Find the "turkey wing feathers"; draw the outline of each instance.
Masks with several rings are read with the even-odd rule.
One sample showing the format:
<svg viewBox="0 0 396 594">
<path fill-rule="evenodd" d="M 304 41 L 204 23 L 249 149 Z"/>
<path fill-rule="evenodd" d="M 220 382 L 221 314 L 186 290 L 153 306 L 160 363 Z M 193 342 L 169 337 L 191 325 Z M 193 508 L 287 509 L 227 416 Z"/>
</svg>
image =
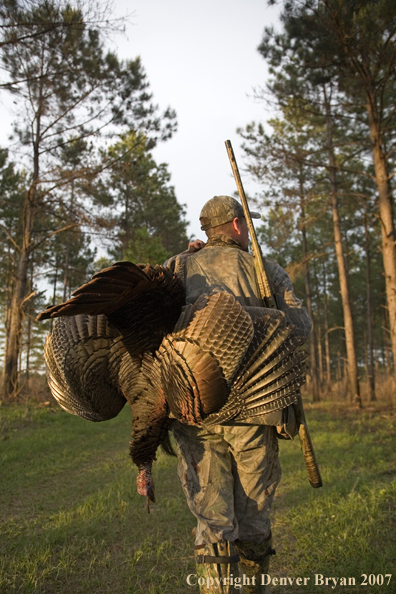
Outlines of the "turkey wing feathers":
<svg viewBox="0 0 396 594">
<path fill-rule="evenodd" d="M 246 388 L 255 383 L 261 378 L 272 371 L 275 371 L 279 366 L 287 363 L 289 357 L 292 357 L 297 348 L 302 344 L 302 338 L 291 335 L 289 331 L 284 333 L 281 330 L 282 336 L 277 337 L 277 347 L 275 351 L 273 347 L 276 342 L 272 341 L 268 350 L 264 349 L 258 358 L 251 364 L 251 360 L 241 366 L 241 374 L 233 386 L 238 389 Z M 303 355 L 299 355 L 302 359 L 306 358 L 307 354 Z"/>
<path fill-rule="evenodd" d="M 172 331 L 180 313 L 185 298 L 183 284 L 168 268 L 125 262 L 119 262 L 94 275 L 92 279 L 74 292 L 72 298 L 62 304 L 51 307 L 39 314 L 37 320 L 66 316 L 71 316 L 83 313 L 94 315 L 105 314 L 113 325 L 121 332 L 126 348 L 131 355 L 141 354 L 146 351 L 153 352 L 160 346 L 163 336 Z"/>
<path fill-rule="evenodd" d="M 291 385 L 287 388 L 280 391 L 273 395 L 273 398 L 267 402 L 250 409 L 246 409 L 240 412 L 235 418 L 236 420 L 248 423 L 259 424 L 260 420 L 260 417 L 271 412 L 283 409 L 296 402 L 299 394 L 299 387 L 304 384 L 305 379 L 301 379 L 295 382 L 295 385 Z"/>
<path fill-rule="evenodd" d="M 93 315 L 104 314 L 109 315 L 141 294 L 152 290 L 159 289 L 164 292 L 176 277 L 166 268 L 158 266 L 154 267 L 141 264 L 136 265 L 130 262 L 116 262 L 115 264 L 95 274 L 89 282 L 83 285 L 72 294 L 72 298 L 61 304 L 53 306 L 40 313 L 36 319 L 40 320 L 68 315 L 76 315 L 80 313 L 89 313 Z M 177 279 L 175 284 L 180 285 Z"/>
<path fill-rule="evenodd" d="M 281 320 L 269 320 L 263 329 L 258 325 L 257 332 L 261 333 L 261 343 L 250 358 L 243 364 L 241 378 L 237 381 L 237 385 L 241 385 L 241 382 L 245 382 L 253 376 L 256 377 L 257 370 L 262 368 L 263 363 L 268 361 L 272 356 L 277 354 L 279 349 L 284 343 L 286 339 L 290 337 L 293 331 L 292 327 L 279 328 Z"/>
</svg>

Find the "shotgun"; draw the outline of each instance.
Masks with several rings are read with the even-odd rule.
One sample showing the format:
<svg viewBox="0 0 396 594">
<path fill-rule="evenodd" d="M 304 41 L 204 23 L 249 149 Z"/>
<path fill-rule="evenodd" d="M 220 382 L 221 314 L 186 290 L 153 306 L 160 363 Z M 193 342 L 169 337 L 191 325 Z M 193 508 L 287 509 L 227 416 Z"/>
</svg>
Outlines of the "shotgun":
<svg viewBox="0 0 396 594">
<path fill-rule="evenodd" d="M 241 179 L 232 146 L 230 140 L 225 141 L 226 148 L 242 205 L 250 236 L 252 243 L 252 250 L 258 286 L 264 306 L 279 309 L 276 297 L 270 285 L 269 278 L 266 271 L 265 260 L 262 255 L 261 248 L 258 242 Z M 298 433 L 306 467 L 309 481 L 312 487 L 317 488 L 322 486 L 322 481 L 309 433 L 305 416 L 301 394 L 299 392 L 294 408 L 299 429 Z"/>
</svg>

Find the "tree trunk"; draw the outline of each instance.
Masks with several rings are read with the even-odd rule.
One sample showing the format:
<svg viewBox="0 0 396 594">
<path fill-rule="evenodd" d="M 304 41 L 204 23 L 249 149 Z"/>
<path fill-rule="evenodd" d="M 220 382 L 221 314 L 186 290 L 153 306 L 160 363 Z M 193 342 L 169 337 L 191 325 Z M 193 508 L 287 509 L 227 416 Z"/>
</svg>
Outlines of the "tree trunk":
<svg viewBox="0 0 396 594">
<path fill-rule="evenodd" d="M 12 398 L 17 394 L 18 384 L 18 364 L 20 348 L 20 340 L 21 336 L 23 300 L 25 296 L 27 283 L 27 277 L 29 262 L 29 253 L 27 248 L 23 246 L 21 251 L 15 287 L 10 307 L 8 340 L 6 345 L 3 388 L 3 393 L 5 398 Z M 24 240 L 24 245 L 28 234 L 26 229 Z"/>
<path fill-rule="evenodd" d="M 300 195 L 301 203 L 300 207 L 301 219 L 302 247 L 304 272 L 305 287 L 307 310 L 312 322 L 312 327 L 310 335 L 310 368 L 312 381 L 313 401 L 317 403 L 320 399 L 318 379 L 317 357 L 316 350 L 316 338 L 315 323 L 313 313 L 310 282 L 309 275 L 308 256 L 306 232 L 306 226 L 304 200 L 304 191 L 300 180 Z"/>
<path fill-rule="evenodd" d="M 12 288 L 13 280 L 13 276 L 11 273 L 11 248 L 9 242 L 7 253 L 7 263 L 5 281 L 5 297 L 4 302 L 5 306 L 4 317 L 4 327 L 5 331 L 4 348 L 3 358 L 2 379 L 2 384 L 4 384 L 5 374 L 5 358 L 9 333 L 9 323 L 10 301 L 10 296 Z"/>
<path fill-rule="evenodd" d="M 378 377 L 379 377 L 380 372 L 379 361 L 379 347 L 376 343 L 375 340 L 375 336 L 374 338 L 374 347 L 375 345 L 374 352 L 374 362 L 375 376 Z"/>
<path fill-rule="evenodd" d="M 319 323 L 318 328 L 317 344 L 318 352 L 318 365 L 319 387 L 319 393 L 322 394 L 323 392 L 324 377 L 323 368 L 323 353 L 322 344 L 321 327 Z"/>
<path fill-rule="evenodd" d="M 389 344 L 389 332 L 388 325 L 386 308 L 383 308 L 383 323 L 382 327 L 383 333 L 382 332 L 383 338 L 383 359 L 385 366 L 385 370 L 387 375 L 391 375 L 391 362 Z"/>
<path fill-rule="evenodd" d="M 382 240 L 382 251 L 386 285 L 386 294 L 389 313 L 390 335 L 394 363 L 396 360 L 396 255 L 395 230 L 393 217 L 392 196 L 392 192 L 388 172 L 388 166 L 382 142 L 381 128 L 380 119 L 377 110 L 375 93 L 372 91 L 367 91 L 367 106 L 370 135 L 376 181 L 378 192 L 380 217 Z M 394 365 L 394 373 L 396 373 L 396 365 Z"/>
<path fill-rule="evenodd" d="M 30 360 L 32 337 L 32 320 L 33 312 L 32 303 L 33 302 L 29 301 L 28 312 L 28 316 L 26 336 L 26 387 L 28 391 L 30 387 Z M 33 263 L 31 260 L 30 265 L 30 274 L 29 287 L 30 293 L 33 293 Z"/>
<path fill-rule="evenodd" d="M 320 282 L 318 276 L 318 264 L 317 260 L 313 260 L 313 268 L 315 283 L 318 292 L 317 299 L 317 324 L 316 341 L 317 345 L 318 365 L 318 382 L 320 398 L 323 392 L 324 380 L 323 353 L 323 346 L 322 341 L 323 337 L 322 335 L 323 329 L 322 312 L 323 314 L 321 299 L 319 294 L 319 290 Z"/>
<path fill-rule="evenodd" d="M 70 244 L 70 234 L 68 229 L 67 233 L 66 242 L 66 250 L 64 267 L 63 280 L 63 301 L 67 300 L 69 296 L 68 286 L 69 280 L 69 266 Z"/>
<path fill-rule="evenodd" d="M 32 246 L 32 233 L 37 205 L 37 184 L 39 176 L 39 143 L 40 117 L 38 114 L 36 124 L 36 138 L 33 144 L 34 151 L 33 168 L 33 180 L 26 196 L 22 220 L 22 242 L 19 261 L 17 269 L 16 281 L 10 307 L 9 328 L 9 333 L 5 353 L 5 359 L 3 383 L 3 397 L 7 399 L 15 397 L 18 392 L 18 365 L 20 349 L 20 342 L 22 329 L 23 309 L 23 303 L 26 291 L 28 277 L 29 259 Z"/>
<path fill-rule="evenodd" d="M 375 386 L 374 361 L 373 350 L 373 330 L 372 319 L 371 296 L 370 251 L 370 239 L 368 227 L 367 204 L 364 218 L 365 224 L 365 246 L 366 268 L 366 286 L 367 308 L 367 369 L 368 389 L 370 401 L 376 401 Z"/>
<path fill-rule="evenodd" d="M 328 312 L 327 299 L 327 279 L 325 263 L 323 261 L 323 268 L 324 290 L 324 318 L 325 340 L 325 346 L 326 368 L 326 391 L 331 393 L 331 361 L 330 357 L 329 334 Z"/>
<path fill-rule="evenodd" d="M 341 362 L 341 356 L 340 351 L 338 351 L 337 356 L 337 378 L 340 383 L 342 379 Z"/>
<path fill-rule="evenodd" d="M 70 252 L 70 248 L 71 236 L 69 228 L 66 232 L 66 250 L 64 267 L 63 282 L 63 301 L 66 301 L 70 296 L 70 286 L 69 274 Z M 74 180 L 72 180 L 71 185 L 71 192 L 70 205 L 69 212 L 73 213 L 74 203 Z M 69 225 L 70 223 L 70 218 L 68 214 L 66 217 L 66 224 Z"/>
<path fill-rule="evenodd" d="M 331 192 L 331 198 L 333 221 L 335 248 L 339 273 L 340 289 L 342 301 L 348 366 L 347 364 L 349 383 L 352 400 L 359 409 L 362 406 L 359 386 L 352 315 L 350 303 L 348 282 L 342 244 L 342 240 L 338 207 L 338 200 L 335 159 L 332 135 L 332 123 L 330 105 L 324 87 L 324 100 L 326 111 L 327 144 L 328 152 L 328 167 Z"/>
</svg>

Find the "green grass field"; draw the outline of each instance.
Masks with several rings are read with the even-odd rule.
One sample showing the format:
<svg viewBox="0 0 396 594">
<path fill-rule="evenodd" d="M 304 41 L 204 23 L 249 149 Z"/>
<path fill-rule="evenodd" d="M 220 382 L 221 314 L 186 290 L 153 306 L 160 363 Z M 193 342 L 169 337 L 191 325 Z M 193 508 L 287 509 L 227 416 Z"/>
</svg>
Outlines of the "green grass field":
<svg viewBox="0 0 396 594">
<path fill-rule="evenodd" d="M 0 593 L 125 594 L 162 594 L 198 592 L 186 583 L 187 574 L 194 573 L 192 530 L 195 522 L 188 510 L 177 477 L 175 459 L 160 454 L 154 468 L 157 502 L 147 515 L 143 498 L 137 495 L 135 485 L 136 472 L 128 456 L 130 413 L 126 407 L 117 418 L 105 423 L 93 424 L 67 414 L 56 407 L 1 406 L 0 411 L 0 458 L 1 462 L 0 511 Z M 310 577 L 306 585 L 281 585 L 273 587 L 274 594 L 335 592 L 396 594 L 396 521 L 395 517 L 396 483 L 396 417 L 383 408 L 358 413 L 335 403 L 305 407 L 322 473 L 324 489 L 312 489 L 308 483 L 298 443 L 281 442 L 282 481 L 277 493 L 272 513 L 274 542 L 277 554 L 272 560 L 270 573 L 273 578 Z M 356 586 L 325 585 L 325 577 L 355 578 Z M 315 574 L 323 575 L 324 584 L 315 585 Z M 362 584 L 362 574 L 367 574 L 367 587 Z M 383 575 L 384 585 L 369 585 L 381 580 Z M 388 586 L 385 574 L 393 574 Z"/>
</svg>

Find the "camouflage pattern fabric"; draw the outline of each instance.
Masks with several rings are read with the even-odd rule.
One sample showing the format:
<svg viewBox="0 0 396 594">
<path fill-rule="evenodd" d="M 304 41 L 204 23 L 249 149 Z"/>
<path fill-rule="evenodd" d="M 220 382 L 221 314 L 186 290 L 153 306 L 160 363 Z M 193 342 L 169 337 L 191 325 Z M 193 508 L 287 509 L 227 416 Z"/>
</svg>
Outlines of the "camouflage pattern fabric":
<svg viewBox="0 0 396 594">
<path fill-rule="evenodd" d="M 234 541 L 238 539 L 260 542 L 270 534 L 270 526 L 269 513 L 276 487 L 281 477 L 281 472 L 278 456 L 278 445 L 275 428 L 270 426 L 234 425 L 236 426 L 218 425 L 208 430 L 186 425 L 174 420 L 172 428 L 178 447 L 178 473 L 190 510 L 198 520 L 196 536 L 196 545 L 224 540 Z"/>
<path fill-rule="evenodd" d="M 226 235 L 218 235 L 208 241 L 205 247 L 196 253 L 178 255 L 164 263 L 175 272 L 182 281 L 186 288 L 186 303 L 194 303 L 201 294 L 225 291 L 232 294 L 241 305 L 246 306 L 263 307 L 256 281 L 253 256 L 241 249 L 238 243 Z M 286 271 L 273 260 L 266 259 L 266 266 L 274 292 L 277 296 L 280 309 L 286 316 L 288 322 L 296 326 L 296 333 L 308 339 L 312 324 L 310 317 L 300 301 L 294 294 L 292 284 Z"/>
<path fill-rule="evenodd" d="M 268 570 L 270 556 L 263 551 L 268 551 L 268 542 L 271 535 L 269 513 L 275 491 L 281 476 L 275 427 L 267 425 L 219 425 L 206 429 L 184 425 L 174 420 L 172 428 L 178 447 L 178 472 L 190 510 L 197 519 L 196 545 L 210 545 L 225 540 L 240 544 L 240 551 L 244 550 L 239 566 L 239 573 L 252 576 L 261 571 Z M 179 276 L 186 288 L 187 303 L 193 303 L 201 294 L 225 291 L 232 294 L 246 310 L 260 308 L 264 312 L 255 276 L 253 256 L 242 249 L 240 245 L 227 235 L 215 235 L 209 240 L 204 248 L 195 253 L 176 256 L 165 263 Z M 294 294 L 292 284 L 287 274 L 276 262 L 266 259 L 266 266 L 272 288 L 288 324 L 293 324 L 297 335 L 308 338 L 311 328 L 311 321 L 301 302 Z M 246 585 L 242 592 L 250 594 L 266 591 L 264 587 Z M 200 567 L 201 573 L 214 572 L 214 568 Z"/>
<path fill-rule="evenodd" d="M 238 560 L 227 563 L 202 563 L 199 557 L 196 557 L 196 576 L 201 594 L 241 594 L 241 590 L 238 583 L 238 578 L 236 581 L 238 587 L 234 587 L 234 579 L 238 577 Z M 201 556 L 209 556 L 221 560 L 221 557 L 230 559 L 234 556 L 238 558 L 234 544 L 227 541 L 219 541 L 215 543 L 199 546 L 195 553 Z"/>
</svg>

